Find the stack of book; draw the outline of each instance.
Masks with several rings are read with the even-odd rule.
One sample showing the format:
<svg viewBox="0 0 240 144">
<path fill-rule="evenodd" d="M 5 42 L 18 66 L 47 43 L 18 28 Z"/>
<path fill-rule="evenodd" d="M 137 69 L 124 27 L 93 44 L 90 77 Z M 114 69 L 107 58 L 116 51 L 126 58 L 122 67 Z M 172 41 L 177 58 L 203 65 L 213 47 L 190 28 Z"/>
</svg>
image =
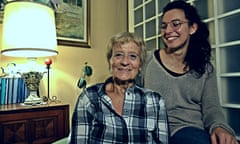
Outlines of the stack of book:
<svg viewBox="0 0 240 144">
<path fill-rule="evenodd" d="M 22 103 L 24 102 L 25 98 L 27 98 L 29 91 L 27 87 L 22 78 L 0 78 L 0 104 L 3 105 L 7 104 Z"/>
</svg>

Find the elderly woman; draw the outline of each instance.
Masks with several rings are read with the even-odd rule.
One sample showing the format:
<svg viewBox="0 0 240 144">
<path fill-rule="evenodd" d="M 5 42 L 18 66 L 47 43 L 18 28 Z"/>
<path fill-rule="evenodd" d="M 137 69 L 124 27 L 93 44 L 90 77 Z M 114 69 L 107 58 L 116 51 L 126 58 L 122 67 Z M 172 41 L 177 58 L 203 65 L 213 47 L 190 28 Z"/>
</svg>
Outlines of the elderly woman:
<svg viewBox="0 0 240 144">
<path fill-rule="evenodd" d="M 139 87 L 135 83 L 135 78 L 139 72 L 145 60 L 146 51 L 145 48 L 145 43 L 138 37 L 135 34 L 127 32 L 123 32 L 112 37 L 108 45 L 107 58 L 112 75 L 112 76 L 103 83 L 99 83 L 85 89 L 80 95 L 75 108 L 72 119 L 72 126 L 70 143 L 79 143 L 83 144 L 88 143 L 92 144 L 109 143 L 139 144 L 150 143 L 152 144 L 157 143 L 168 143 L 168 129 L 164 101 L 159 94 L 151 90 Z"/>
</svg>

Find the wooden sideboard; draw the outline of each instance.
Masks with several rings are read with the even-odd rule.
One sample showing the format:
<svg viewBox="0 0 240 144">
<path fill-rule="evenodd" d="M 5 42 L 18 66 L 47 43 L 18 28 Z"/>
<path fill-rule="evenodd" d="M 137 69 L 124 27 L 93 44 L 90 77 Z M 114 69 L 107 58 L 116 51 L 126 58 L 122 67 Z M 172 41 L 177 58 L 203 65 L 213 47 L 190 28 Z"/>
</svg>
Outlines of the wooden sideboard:
<svg viewBox="0 0 240 144">
<path fill-rule="evenodd" d="M 0 144 L 12 144 L 16 143 L 27 144 L 46 144 L 51 143 L 57 140 L 68 136 L 69 132 L 69 104 L 63 104 L 59 103 L 57 104 L 53 103 L 51 104 L 32 106 L 28 106 L 20 104 L 0 105 Z"/>
</svg>

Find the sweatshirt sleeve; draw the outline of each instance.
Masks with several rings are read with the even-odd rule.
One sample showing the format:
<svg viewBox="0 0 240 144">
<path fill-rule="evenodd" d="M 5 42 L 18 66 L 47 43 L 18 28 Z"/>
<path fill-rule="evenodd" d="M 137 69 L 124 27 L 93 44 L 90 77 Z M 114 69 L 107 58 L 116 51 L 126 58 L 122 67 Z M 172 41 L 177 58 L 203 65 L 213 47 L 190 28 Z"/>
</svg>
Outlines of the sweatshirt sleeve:
<svg viewBox="0 0 240 144">
<path fill-rule="evenodd" d="M 220 104 L 220 100 L 219 98 L 217 84 L 216 73 L 214 70 L 213 72 L 208 74 L 206 78 L 205 85 L 202 97 L 202 109 L 204 126 L 209 130 L 209 133 L 212 133 L 212 130 L 215 128 L 220 126 L 228 131 L 232 134 L 235 135 L 235 133 L 233 130 L 227 123 L 224 116 L 221 105 Z"/>
</svg>

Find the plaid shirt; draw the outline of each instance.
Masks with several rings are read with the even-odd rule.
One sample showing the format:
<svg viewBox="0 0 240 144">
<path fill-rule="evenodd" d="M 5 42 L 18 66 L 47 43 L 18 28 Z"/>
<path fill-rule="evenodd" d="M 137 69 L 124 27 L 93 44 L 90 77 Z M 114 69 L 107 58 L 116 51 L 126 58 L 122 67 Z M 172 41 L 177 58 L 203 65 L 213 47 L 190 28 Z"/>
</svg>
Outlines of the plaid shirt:
<svg viewBox="0 0 240 144">
<path fill-rule="evenodd" d="M 158 144 L 162 143 L 167 144 L 168 142 L 168 129 L 166 113 L 164 101 L 158 93 L 151 91 L 147 89 L 141 88 L 135 85 L 127 89 L 125 93 L 125 98 L 123 108 L 122 116 L 116 113 L 113 107 L 110 99 L 105 92 L 105 87 L 106 83 L 100 83 L 88 88 L 81 93 L 78 99 L 75 109 L 73 113 L 72 122 L 72 129 L 71 134 L 70 143 L 89 144 L 124 144 Z"/>
</svg>

